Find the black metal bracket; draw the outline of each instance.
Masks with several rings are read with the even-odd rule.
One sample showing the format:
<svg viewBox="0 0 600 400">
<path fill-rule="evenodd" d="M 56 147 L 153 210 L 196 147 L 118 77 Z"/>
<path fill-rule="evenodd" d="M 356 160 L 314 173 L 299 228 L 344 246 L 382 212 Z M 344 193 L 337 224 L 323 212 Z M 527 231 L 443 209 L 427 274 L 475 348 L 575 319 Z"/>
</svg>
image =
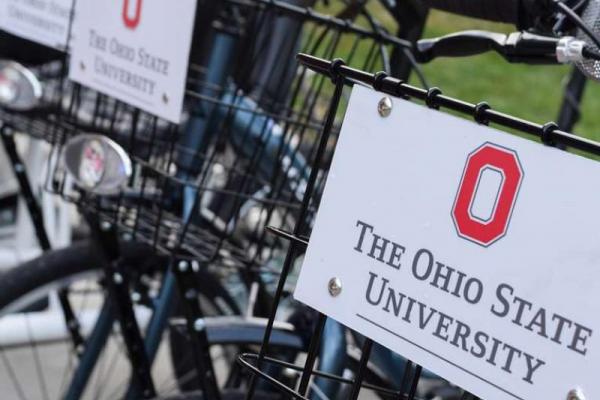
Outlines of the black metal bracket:
<svg viewBox="0 0 600 400">
<path fill-rule="evenodd" d="M 108 295 L 114 299 L 116 305 L 115 309 L 122 336 L 126 346 L 132 369 L 132 385 L 140 388 L 142 398 L 147 399 L 155 397 L 156 393 L 151 374 L 151 364 L 147 356 L 141 331 L 136 319 L 133 303 L 130 296 L 128 275 L 125 271 L 125 266 L 120 254 L 117 232 L 115 225 L 107 221 L 99 221 L 97 217 L 84 213 L 87 221 L 90 226 L 94 242 L 98 246 L 103 259 L 103 266 L 105 273 Z"/>
<path fill-rule="evenodd" d="M 204 321 L 204 317 L 199 300 L 198 278 L 194 275 L 200 268 L 199 263 L 193 263 L 184 259 L 176 260 L 171 263 L 171 268 L 174 273 L 184 310 L 186 319 L 186 323 L 192 348 L 191 353 L 193 357 L 196 370 L 196 377 L 205 398 L 219 400 L 220 394 L 216 379 L 215 372 L 211 357 L 206 327 Z"/>
</svg>

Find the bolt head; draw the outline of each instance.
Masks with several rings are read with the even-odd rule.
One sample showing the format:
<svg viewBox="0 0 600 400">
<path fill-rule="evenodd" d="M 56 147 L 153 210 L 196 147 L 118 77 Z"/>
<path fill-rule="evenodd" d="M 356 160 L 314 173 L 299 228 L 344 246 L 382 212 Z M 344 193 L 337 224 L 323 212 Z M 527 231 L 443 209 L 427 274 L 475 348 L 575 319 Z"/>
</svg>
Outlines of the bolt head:
<svg viewBox="0 0 600 400">
<path fill-rule="evenodd" d="M 342 283 L 340 279 L 336 277 L 334 277 L 329 280 L 328 285 L 328 290 L 330 294 L 332 297 L 336 297 L 341 293 L 342 289 Z"/>
<path fill-rule="evenodd" d="M 21 164 L 19 163 L 14 165 L 14 170 L 18 173 L 20 173 L 24 171 L 24 166 Z"/>
<path fill-rule="evenodd" d="M 116 272 L 113 276 L 113 280 L 116 284 L 120 284 L 123 283 L 123 278 L 121 274 L 117 273 Z"/>
<path fill-rule="evenodd" d="M 391 113 L 393 107 L 393 103 L 391 98 L 387 96 L 381 99 L 378 104 L 378 112 L 380 116 L 384 118 L 389 116 Z"/>
<path fill-rule="evenodd" d="M 102 221 L 100 225 L 101 230 L 105 231 L 109 231 L 110 230 L 112 226 L 110 222 L 106 221 Z"/>
<path fill-rule="evenodd" d="M 189 264 L 186 260 L 180 260 L 178 264 L 178 269 L 182 272 L 184 272 L 188 270 Z"/>
<path fill-rule="evenodd" d="M 194 323 L 194 327 L 195 331 L 199 332 L 205 329 L 205 323 L 203 319 L 197 319 Z"/>
<path fill-rule="evenodd" d="M 567 395 L 567 400 L 585 400 L 585 397 L 581 389 L 577 388 L 569 391 Z"/>
<path fill-rule="evenodd" d="M 131 295 L 131 300 L 135 303 L 137 303 L 141 301 L 141 294 L 137 292 L 133 292 Z"/>
</svg>

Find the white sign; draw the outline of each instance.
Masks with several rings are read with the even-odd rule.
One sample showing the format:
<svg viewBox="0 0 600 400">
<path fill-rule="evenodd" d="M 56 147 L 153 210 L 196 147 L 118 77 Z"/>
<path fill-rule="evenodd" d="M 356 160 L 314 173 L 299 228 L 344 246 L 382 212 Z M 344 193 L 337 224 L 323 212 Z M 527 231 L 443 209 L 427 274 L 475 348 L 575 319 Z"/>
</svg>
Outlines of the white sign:
<svg viewBox="0 0 600 400">
<path fill-rule="evenodd" d="M 600 167 L 599 163 L 395 98 L 390 117 L 380 118 L 376 108 L 383 95 L 362 87 L 354 88 L 327 184 L 294 297 L 484 399 L 566 399 L 568 391 L 579 388 L 588 399 L 600 398 L 600 252 Z M 335 276 L 341 280 L 342 290 L 338 297 L 328 294 L 328 281 Z"/>
<path fill-rule="evenodd" d="M 175 123 L 180 123 L 196 5 L 196 0 L 157 0 L 153 1 L 133 0 L 101 1 L 93 0 L 77 0 L 73 32 L 70 74 L 71 79 Z"/>
<path fill-rule="evenodd" d="M 69 30 L 70 16 L 73 0 L 2 0 L 0 3 L 0 29 L 47 46 L 63 50 L 66 48 Z"/>
</svg>

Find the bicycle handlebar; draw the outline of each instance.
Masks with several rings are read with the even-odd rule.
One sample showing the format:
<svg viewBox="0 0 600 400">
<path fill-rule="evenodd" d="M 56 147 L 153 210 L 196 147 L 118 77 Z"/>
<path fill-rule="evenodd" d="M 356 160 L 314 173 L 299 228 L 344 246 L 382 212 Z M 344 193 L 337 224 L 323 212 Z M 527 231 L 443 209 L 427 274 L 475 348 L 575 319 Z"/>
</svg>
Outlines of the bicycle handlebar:
<svg viewBox="0 0 600 400">
<path fill-rule="evenodd" d="M 416 57 L 419 62 L 428 62 L 438 57 L 459 57 L 476 55 L 490 51 L 494 51 L 501 55 L 510 62 L 517 62 L 535 64 L 557 64 L 556 53 L 559 39 L 537 35 L 526 32 L 516 32 L 508 35 L 504 34 L 484 31 L 473 30 L 454 33 L 440 38 L 424 39 L 417 42 L 416 50 Z"/>
<path fill-rule="evenodd" d="M 438 57 L 460 57 L 476 55 L 490 51 L 494 51 L 504 57 L 507 61 L 532 64 L 552 64 L 584 61 L 588 59 L 600 60 L 600 53 L 588 45 L 582 40 L 568 36 L 560 38 L 543 36 L 525 32 L 517 32 L 506 35 L 492 32 L 472 30 L 454 33 L 446 36 L 430 39 L 424 39 L 417 42 L 415 50 L 415 57 L 420 62 L 428 62 Z"/>
</svg>

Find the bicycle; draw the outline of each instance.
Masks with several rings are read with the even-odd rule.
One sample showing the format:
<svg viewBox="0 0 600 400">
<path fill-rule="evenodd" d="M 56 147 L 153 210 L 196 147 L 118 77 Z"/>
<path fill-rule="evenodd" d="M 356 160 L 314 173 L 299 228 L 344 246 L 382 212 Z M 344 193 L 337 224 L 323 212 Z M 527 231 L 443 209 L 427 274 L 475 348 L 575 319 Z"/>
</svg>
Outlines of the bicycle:
<svg viewBox="0 0 600 400">
<path fill-rule="evenodd" d="M 103 199 L 96 199 L 93 193 L 82 193 L 77 200 L 83 207 L 94 214 L 99 213 L 103 218 L 101 224 L 92 217 L 90 220 L 94 233 L 103 239 L 98 242 L 112 248 L 106 248 L 100 251 L 99 264 L 106 264 L 107 260 L 101 256 L 107 254 L 115 256 L 114 252 L 117 246 L 114 239 L 111 240 L 111 235 L 106 233 L 106 230 L 113 231 L 118 227 L 122 234 L 136 241 L 146 241 L 154 248 L 156 248 L 164 254 L 178 254 L 177 238 L 173 239 L 173 233 L 178 234 L 181 226 L 178 206 L 168 206 L 174 200 L 165 196 L 164 200 L 168 200 L 163 210 L 163 202 L 156 198 L 156 188 L 161 186 L 153 186 L 150 182 L 153 178 L 152 174 L 165 182 L 170 182 L 184 189 L 190 186 L 190 182 L 181 182 L 181 175 L 174 179 L 170 178 L 170 174 L 165 174 L 165 167 L 171 167 L 160 163 L 163 159 L 168 159 L 173 152 L 169 147 L 173 147 L 176 143 L 173 139 L 175 129 L 161 131 L 160 123 L 154 118 L 149 118 L 141 113 L 131 112 L 131 109 L 98 95 L 93 102 L 97 110 L 116 109 L 114 115 L 124 115 L 125 125 L 129 122 L 133 132 L 124 142 L 129 150 L 129 153 L 141 168 L 149 170 L 151 174 L 142 174 L 141 179 L 129 182 L 130 186 L 136 188 L 132 197 L 125 192 L 122 196 L 114 196 Z M 249 6 L 253 12 L 257 13 L 259 20 L 269 14 L 269 6 L 281 10 L 291 16 L 305 18 L 312 24 L 329 27 L 319 32 L 319 28 L 313 28 L 313 41 L 308 43 L 315 49 L 320 49 L 326 54 L 335 50 L 338 41 L 343 32 L 347 32 L 358 37 L 350 47 L 350 54 L 355 51 L 361 41 L 365 41 L 371 49 L 371 56 L 367 57 L 365 64 L 375 63 L 378 57 L 376 50 L 379 32 L 376 34 L 365 28 L 355 28 L 347 22 L 324 17 L 314 12 L 310 15 L 306 14 L 304 9 L 287 6 L 282 3 L 258 2 L 254 5 L 246 2 L 231 2 L 237 7 Z M 188 221 L 190 232 L 185 232 L 188 227 L 183 226 L 183 235 L 188 242 L 183 241 L 180 247 L 192 254 L 193 258 L 210 261 L 213 266 L 219 263 L 210 259 L 217 256 L 221 257 L 218 253 L 226 250 L 232 253 L 237 257 L 245 257 L 250 266 L 253 258 L 261 258 L 261 245 L 267 253 L 275 246 L 271 243 L 265 242 L 257 246 L 260 251 L 254 250 L 249 259 L 247 254 L 241 254 L 228 244 L 213 231 L 222 231 L 225 225 L 213 222 L 217 220 L 213 217 L 212 226 L 213 234 L 206 228 L 200 229 L 196 228 Z M 71 107 L 67 115 L 61 115 L 61 120 L 55 128 L 56 134 L 53 140 L 57 150 L 61 151 L 64 146 L 73 145 L 74 142 L 69 142 L 65 145 L 63 144 L 65 137 L 73 136 L 77 138 L 78 130 L 82 129 L 79 115 L 84 107 L 77 103 L 78 99 L 89 95 L 86 91 L 76 88 L 70 89 Z M 226 114 L 235 114 L 237 110 L 241 110 L 241 116 L 253 120 L 258 120 L 257 125 L 266 125 L 269 119 L 264 117 L 269 115 L 259 109 L 252 103 L 242 103 L 244 108 L 240 108 L 240 104 L 235 101 L 247 102 L 249 99 L 234 97 L 226 91 L 222 97 L 213 97 L 208 100 L 218 105 L 216 111 Z M 268 205 L 264 208 L 276 206 L 287 208 L 289 200 L 282 201 L 266 198 L 261 192 L 260 187 L 251 187 L 256 182 L 261 182 L 263 186 L 269 179 L 257 177 L 247 177 L 249 189 L 242 189 L 238 192 L 233 192 L 234 202 L 234 209 L 240 209 L 244 203 L 240 199 L 251 198 L 253 202 Z M 298 195 L 294 193 L 295 189 L 302 187 L 301 175 L 290 173 L 293 162 L 289 162 L 288 168 L 283 168 L 285 175 L 276 174 L 272 179 L 281 180 L 280 186 L 277 190 L 283 192 L 288 199 L 293 199 Z M 142 385 L 149 384 L 142 391 L 144 396 L 150 396 L 152 391 L 147 372 L 148 368 L 146 364 L 149 360 L 144 361 L 140 351 L 140 335 L 136 332 L 131 332 L 130 341 L 126 346 L 133 349 L 137 341 L 138 358 L 132 356 L 133 364 L 141 370 L 145 370 L 145 376 L 141 377 L 137 383 Z M 101 112 L 92 113 L 90 128 L 89 116 L 86 122 L 88 126 L 87 130 L 100 131 L 120 141 L 118 136 L 106 127 L 119 118 L 102 119 Z M 126 268 L 122 265 L 114 265 L 109 268 L 120 268 L 116 271 L 111 269 L 108 275 L 114 282 L 105 282 L 109 287 L 114 284 L 120 285 L 124 282 L 130 281 L 137 283 L 140 279 L 134 276 L 128 276 Z M 63 185 L 64 179 L 63 171 L 58 169 L 49 184 L 53 190 L 57 191 L 67 198 L 72 200 L 74 194 L 63 190 L 68 185 Z M 264 167 L 256 159 L 255 153 L 265 151 L 262 144 L 256 148 L 250 147 L 246 149 L 245 158 L 250 159 L 250 165 L 244 168 L 251 171 L 254 167 L 258 172 L 265 171 Z M 307 103 L 313 103 L 311 107 L 318 107 L 318 99 L 320 95 L 320 79 L 313 83 L 312 77 L 306 77 L 305 81 L 308 85 L 308 92 L 312 97 Z M 184 259 L 176 262 L 171 261 L 171 265 L 178 267 L 173 269 L 175 274 L 183 273 L 190 274 L 196 274 L 194 264 L 188 262 Z M 311 154 L 310 147 L 300 150 L 301 146 L 294 144 L 288 158 L 297 160 L 305 157 L 300 154 Z M 125 295 L 126 290 L 114 296 L 119 299 L 119 308 L 122 312 L 133 308 L 127 303 L 131 300 Z M 151 128 L 149 134 L 150 140 L 135 133 L 136 129 L 139 129 L 138 123 L 147 123 Z M 295 123 L 292 118 L 287 117 L 287 124 L 311 131 L 317 128 L 306 122 Z M 95 339 L 95 333 L 99 331 L 98 336 L 106 336 L 108 328 L 106 323 L 101 324 L 97 323 L 92 332 L 91 337 Z M 149 290 L 133 288 L 132 290 L 142 298 L 142 304 L 149 303 L 145 297 Z M 187 323 L 189 328 L 194 332 L 192 325 L 199 320 L 199 311 L 195 309 L 196 313 L 193 319 L 188 316 Z M 209 164 L 210 169 L 203 165 L 201 172 L 192 172 L 192 176 L 196 173 L 208 175 L 217 163 Z M 184 200 L 183 214 L 196 215 L 192 211 L 196 206 L 186 205 Z M 234 172 L 229 180 L 239 177 L 245 178 L 237 169 L 228 166 Z M 239 146 L 244 140 L 243 136 L 237 138 L 233 135 L 233 139 L 228 139 Z M 123 334 L 127 335 L 127 321 L 122 318 L 121 323 Z M 207 190 L 201 183 L 193 186 L 194 191 Z M 233 122 L 232 117 L 226 118 L 221 117 L 217 119 L 223 119 L 222 124 L 229 124 Z M 92 348 L 89 339 L 81 357 L 85 360 L 86 354 L 85 350 Z M 215 152 L 209 153 L 207 158 L 217 157 L 218 153 L 211 148 L 208 149 Z M 196 363 L 201 366 L 202 360 L 198 358 L 202 352 L 197 350 Z M 219 188 L 225 194 L 232 194 L 229 187 Z M 310 133 L 305 135 L 306 144 L 313 140 Z M 297 90 L 301 90 L 304 81 L 295 83 Z M 138 114 L 139 122 L 127 117 Z M 148 351 L 146 355 L 149 359 L 153 358 L 151 353 L 157 349 Z M 195 204 L 197 205 L 199 196 L 193 192 Z M 157 211 L 150 203 L 157 204 L 157 200 L 160 207 Z M 194 246 L 200 241 L 204 241 L 204 247 Z M 252 226 L 250 232 L 246 232 L 245 235 L 252 234 L 256 227 Z M 181 293 L 186 293 L 190 288 L 180 288 Z M 103 308 L 97 313 L 102 316 L 107 308 Z M 293 115 L 298 112 L 291 110 L 284 111 Z M 162 264 L 157 260 L 150 260 L 152 264 Z M 158 301 L 157 304 L 166 305 L 168 301 Z M 156 270 L 161 271 L 160 267 L 151 267 L 151 271 Z M 272 107 L 276 103 L 271 100 L 267 103 Z M 289 136 L 282 143 L 288 146 Z M 193 280 L 186 279 L 187 284 L 194 284 Z M 295 184 L 294 188 L 286 186 L 291 182 Z M 133 211 L 135 217 L 131 219 L 129 211 Z M 154 321 L 149 319 L 149 331 Z M 259 135 L 265 135 L 264 130 L 259 130 Z M 160 289 L 165 292 L 165 284 L 163 284 Z M 286 49 L 287 53 L 292 54 L 292 49 Z M 260 60 L 260 53 L 253 56 Z M 239 267 L 248 268 L 243 262 Z M 90 144 L 87 148 L 93 148 L 96 144 Z M 93 171 L 86 176 L 94 177 Z M 389 40 L 393 45 L 398 40 Z M 243 132 L 239 128 L 233 132 Z M 216 247 L 212 248 L 208 247 L 206 243 Z M 209 184 L 209 190 L 215 184 Z M 189 299 L 191 303 L 198 299 Z M 131 327 L 132 331 L 136 329 L 135 325 Z M 235 328 L 234 332 L 239 332 L 239 328 Z M 76 178 L 80 171 L 75 171 Z M 146 344 L 147 348 L 155 346 Z M 106 341 L 105 337 L 98 342 Z M 281 145 L 276 143 L 275 149 Z M 252 192 L 248 190 L 258 190 L 258 192 Z M 259 208 L 258 216 L 262 215 Z M 274 196 L 280 196 L 275 191 Z M 51 276 L 58 277 L 53 272 Z M 131 311 L 128 320 L 131 321 Z M 79 89 L 83 93 L 76 93 Z M 223 151 L 216 146 L 216 150 Z M 38 282 L 31 286 L 38 286 Z M 150 388 L 150 392 L 143 393 Z M 242 125 L 249 126 L 247 122 Z M 236 210 L 233 215 L 240 212 Z M 52 256 L 46 255 L 44 259 Z M 201 386 L 207 384 L 200 382 Z M 252 39 L 252 34 L 247 36 Z M 373 41 L 373 45 L 367 43 Z M 109 220 L 112 224 L 106 224 Z M 134 263 L 140 263 L 143 259 Z M 247 343 L 251 339 L 246 338 Z M 192 83 L 195 78 L 191 77 Z M 127 205 L 130 200 L 131 206 Z M 203 373 L 198 375 L 204 377 Z M 232 89 L 232 93 L 237 92 Z M 152 223 L 147 223 L 148 219 Z M 201 293 L 207 292 L 200 290 Z M 190 304 L 191 308 L 195 305 Z M 306 119 L 310 121 L 307 115 Z M 93 184 L 99 184 L 92 181 Z M 144 322 L 139 324 L 143 326 Z M 204 98 L 208 97 L 204 94 Z M 92 141 L 89 143 L 97 143 Z M 103 319 L 99 317 L 95 319 Z M 258 193 L 258 195 L 251 194 Z"/>
<path fill-rule="evenodd" d="M 409 85 L 384 73 L 372 74 L 348 67 L 340 60 L 329 61 L 301 53 L 298 61 L 333 80 L 336 91 L 332 101 L 332 110 L 326 119 L 329 125 L 345 105 L 339 102 L 345 86 L 360 84 L 372 87 L 376 91 L 397 97 L 422 100 L 429 108 L 438 109 L 443 107 L 459 113 L 470 115 L 480 124 L 493 123 L 539 137 L 547 145 L 565 145 L 597 155 L 600 145 L 558 130 L 556 124 L 539 125 L 493 111 L 486 103 L 471 104 L 445 96 L 436 88 L 424 90 Z M 300 399 L 306 398 L 309 389 L 308 384 L 311 379 L 323 379 L 342 385 L 350 386 L 350 398 L 357 398 L 362 387 L 374 390 L 383 397 L 406 397 L 413 400 L 422 374 L 422 368 L 411 363 L 404 373 L 400 388 L 391 386 L 375 387 L 370 383 L 369 364 L 373 344 L 369 339 L 365 340 L 355 379 L 315 369 L 315 362 L 319 356 L 319 347 L 324 334 L 329 339 L 329 333 L 324 333 L 326 317 L 320 314 L 319 322 L 313 331 L 309 354 L 303 365 L 296 365 L 283 360 L 267 356 L 269 349 L 269 333 L 268 328 L 260 353 L 240 355 L 240 363 L 257 378 L 267 383 L 284 395 Z M 555 51 L 559 41 L 527 34 L 515 34 L 508 40 L 506 36 L 483 32 L 465 32 L 438 39 L 419 41 L 417 59 L 427 61 L 439 56 L 464 56 L 494 50 L 514 62 L 557 62 Z M 292 232 L 281 234 L 291 242 L 288 257 L 292 254 L 301 254 L 307 245 L 308 227 L 299 220 Z M 266 367 L 294 369 L 302 376 L 299 385 L 289 385 L 278 380 L 276 376 L 262 369 Z M 592 60 L 598 60 L 599 55 L 594 48 L 599 41 L 592 39 L 595 43 L 579 54 L 571 54 L 571 61 L 582 62 L 588 57 Z M 314 200 L 309 185 L 303 204 L 307 205 Z M 280 280 L 280 287 L 285 284 L 289 265 L 285 265 Z M 326 143 L 329 132 L 325 129 L 320 143 Z M 269 316 L 269 322 L 276 319 L 276 310 Z M 475 397 L 465 392 L 461 397 L 466 399 Z M 247 398 L 252 398 L 252 385 Z M 395 373 L 401 374 L 403 370 L 394 370 Z"/>
</svg>

